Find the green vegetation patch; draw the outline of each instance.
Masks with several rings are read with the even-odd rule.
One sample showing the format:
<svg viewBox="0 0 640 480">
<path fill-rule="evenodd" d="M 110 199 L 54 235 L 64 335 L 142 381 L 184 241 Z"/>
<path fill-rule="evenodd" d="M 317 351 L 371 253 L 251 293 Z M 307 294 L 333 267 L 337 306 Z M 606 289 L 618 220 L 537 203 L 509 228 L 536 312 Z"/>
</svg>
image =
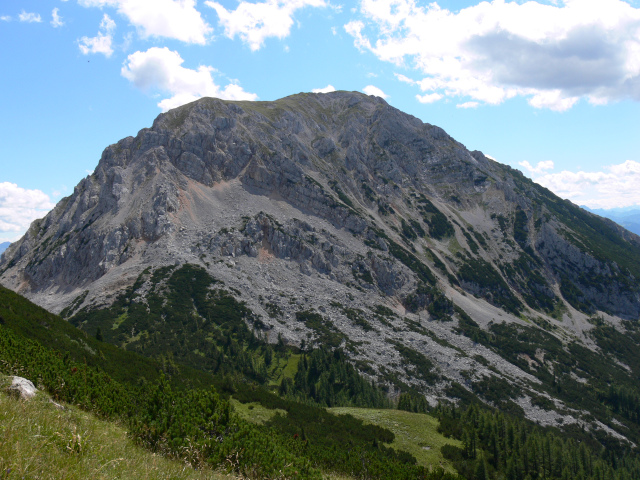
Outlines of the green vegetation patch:
<svg viewBox="0 0 640 480">
<path fill-rule="evenodd" d="M 436 283 L 436 278 L 427 265 L 420 261 L 416 256 L 409 252 L 393 241 L 387 238 L 387 241 L 389 245 L 389 251 L 392 255 L 415 273 L 419 279 L 426 283 L 433 285 Z"/>
<path fill-rule="evenodd" d="M 433 238 L 440 240 L 454 235 L 455 233 L 454 227 L 444 214 L 429 200 L 424 195 L 420 194 L 418 200 L 418 209 L 422 215 L 425 222 L 429 228 L 429 235 Z"/>
<path fill-rule="evenodd" d="M 287 415 L 287 411 L 283 409 L 270 409 L 263 406 L 258 402 L 242 403 L 231 397 L 230 402 L 233 407 L 235 412 L 242 418 L 247 421 L 256 424 L 263 425 L 270 420 L 277 414 L 283 415 Z"/>
<path fill-rule="evenodd" d="M 325 320 L 321 314 L 309 310 L 296 312 L 296 319 L 300 322 L 304 323 L 308 328 L 314 331 L 316 335 L 315 342 L 319 345 L 325 345 L 334 348 L 338 348 L 347 337 L 341 332 L 329 321 Z"/>
<path fill-rule="evenodd" d="M 556 309 L 557 299 L 543 272 L 543 264 L 532 249 L 526 245 L 524 250 L 519 257 L 510 264 L 502 264 L 500 267 L 502 271 L 509 280 L 522 295 L 526 303 L 534 309 L 541 310 L 551 313 Z"/>
<path fill-rule="evenodd" d="M 453 471 L 452 465 L 442 456 L 441 449 L 442 445 L 463 446 L 460 441 L 446 437 L 437 431 L 439 423 L 437 419 L 429 415 L 397 410 L 388 410 L 339 407 L 328 410 L 337 415 L 348 414 L 361 420 L 366 424 L 377 425 L 391 431 L 394 435 L 394 440 L 388 445 L 395 449 L 407 451 L 415 457 L 419 465 L 427 467 L 431 465 L 442 465 L 448 471 Z"/>
<path fill-rule="evenodd" d="M 431 360 L 421 353 L 397 341 L 389 340 L 389 341 L 400 355 L 403 361 L 403 365 L 407 373 L 413 374 L 418 378 L 423 380 L 429 384 L 433 384 L 441 377 L 436 373 L 434 371 L 434 365 Z"/>
<path fill-rule="evenodd" d="M 528 219 L 526 214 L 519 206 L 516 210 L 514 224 L 514 239 L 523 249 L 526 248 L 528 239 Z"/>
<path fill-rule="evenodd" d="M 71 480 L 83 480 L 89 478 L 124 478 L 148 480 L 159 480 L 169 478 L 179 480 L 216 480 L 231 479 L 227 475 L 219 474 L 204 465 L 199 465 L 197 469 L 185 464 L 183 460 L 171 460 L 141 447 L 127 434 L 125 427 L 115 422 L 102 419 L 95 415 L 81 410 L 72 405 L 64 404 L 64 410 L 60 410 L 49 401 L 48 395 L 40 393 L 35 398 L 27 402 L 16 400 L 0 392 L 0 424 L 2 428 L 2 440 L 0 444 L 0 471 L 3 479 L 20 478 L 50 478 L 54 476 Z M 0 385 L 7 378 L 0 376 Z"/>
<path fill-rule="evenodd" d="M 137 381 L 140 377 L 152 381 L 160 376 L 160 368 L 157 363 L 106 343 L 100 342 L 80 331 L 68 322 L 29 301 L 12 291 L 0 286 L 0 329 L 37 342 L 46 347 L 62 352 L 65 359 L 87 364 L 90 367 L 98 367 L 119 381 Z M 194 385 L 201 385 L 208 380 L 208 375 L 193 375 L 193 369 L 183 368 L 183 375 L 190 378 Z"/>
<path fill-rule="evenodd" d="M 509 287 L 504 280 L 491 264 L 481 258 L 466 258 L 458 253 L 456 255 L 461 262 L 458 274 L 460 282 L 473 292 L 474 290 L 494 305 L 501 307 L 512 313 L 517 314 L 522 310 L 523 306 L 521 302 L 514 296 Z"/>
<path fill-rule="evenodd" d="M 96 310 L 81 310 L 70 319 L 71 323 L 94 337 L 99 329 L 104 341 L 158 360 L 167 373 L 174 372 L 183 365 L 221 375 L 237 371 L 261 382 L 266 381 L 268 375 L 264 347 L 248 324 L 253 324 L 258 331 L 264 323 L 242 303 L 238 301 L 201 267 L 187 264 L 180 267 L 161 267 L 152 272 L 149 268 L 140 275 L 132 287 L 128 288 L 110 307 Z M 150 285 L 145 304 L 138 296 L 137 291 L 147 281 Z"/>
<path fill-rule="evenodd" d="M 365 312 L 361 310 L 356 308 L 352 308 L 344 307 L 342 311 L 346 317 L 366 332 L 373 331 L 374 329 L 366 318 L 365 316 Z"/>
<path fill-rule="evenodd" d="M 511 399 L 517 397 L 519 392 L 518 388 L 512 383 L 503 378 L 492 375 L 487 377 L 483 375 L 482 379 L 476 382 L 472 383 L 472 388 L 473 392 L 491 402 L 501 411 L 517 416 L 524 417 L 524 411 L 521 407 L 514 403 Z"/>
<path fill-rule="evenodd" d="M 353 203 L 349 197 L 344 193 L 335 180 L 330 180 L 329 184 L 334 191 L 338 196 L 339 199 L 346 205 L 352 209 L 356 208 L 355 207 Z"/>
<path fill-rule="evenodd" d="M 7 328 L 0 327 L 0 363 L 5 371 L 33 379 L 37 385 L 42 385 L 56 400 L 72 403 L 103 417 L 124 422 L 128 432 L 138 444 L 153 450 L 191 462 L 222 465 L 232 451 L 240 452 L 232 469 L 242 474 L 250 473 L 267 478 L 284 469 L 290 477 L 297 471 L 304 478 L 319 478 L 318 472 L 312 468 L 309 461 L 292 453 L 285 442 L 274 442 L 269 432 L 247 423 L 234 415 L 228 402 L 219 396 L 214 389 L 191 388 L 175 390 L 164 376 L 153 382 L 141 380 L 135 383 L 120 383 L 99 369 L 71 360 L 67 357 L 32 340 L 15 334 Z M 86 434 L 76 430 L 77 437 L 69 436 L 71 452 L 80 453 L 83 447 L 81 443 Z M 212 443 L 211 438 L 219 439 Z"/>
<path fill-rule="evenodd" d="M 467 479 L 533 479 L 544 478 L 549 480 L 580 479 L 586 480 L 632 478 L 640 467 L 640 458 L 618 442 L 600 432 L 592 436 L 579 428 L 571 427 L 563 431 L 553 428 L 541 428 L 524 419 L 496 410 L 472 405 L 465 409 L 450 407 L 439 407 L 437 413 L 440 421 L 439 432 L 448 437 L 460 440 L 463 445 L 458 447 L 446 444 L 441 447 L 442 455 L 451 462 L 460 475 Z"/>
</svg>

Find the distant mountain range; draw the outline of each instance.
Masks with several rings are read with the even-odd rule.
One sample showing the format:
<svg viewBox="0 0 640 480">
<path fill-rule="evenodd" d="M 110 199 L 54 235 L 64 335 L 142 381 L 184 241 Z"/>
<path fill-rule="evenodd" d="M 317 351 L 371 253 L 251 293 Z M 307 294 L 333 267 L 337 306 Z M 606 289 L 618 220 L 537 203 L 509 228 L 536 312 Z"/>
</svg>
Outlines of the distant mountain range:
<svg viewBox="0 0 640 480">
<path fill-rule="evenodd" d="M 585 209 L 603 217 L 611 219 L 628 230 L 636 234 L 640 235 L 640 208 L 636 206 L 632 207 L 607 209 L 590 209 L 587 207 L 583 207 Z"/>
<path fill-rule="evenodd" d="M 11 243 L 9 242 L 2 242 L 4 243 L 0 243 L 0 254 L 1 254 L 8 248 Z"/>
</svg>

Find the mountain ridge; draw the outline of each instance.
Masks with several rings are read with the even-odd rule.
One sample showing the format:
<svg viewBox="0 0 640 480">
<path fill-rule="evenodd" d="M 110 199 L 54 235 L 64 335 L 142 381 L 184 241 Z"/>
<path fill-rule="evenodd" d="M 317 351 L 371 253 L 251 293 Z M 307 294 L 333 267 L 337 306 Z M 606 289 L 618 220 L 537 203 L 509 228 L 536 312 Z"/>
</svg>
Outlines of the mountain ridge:
<svg viewBox="0 0 640 480">
<path fill-rule="evenodd" d="M 581 207 L 602 217 L 605 217 L 615 222 L 630 231 L 640 236 L 640 209 L 636 207 L 630 207 L 606 209 L 591 209 L 587 207 Z"/>
<path fill-rule="evenodd" d="M 299 94 L 273 102 L 234 102 L 205 98 L 160 115 L 151 127 L 106 148 L 94 173 L 85 179 L 42 220 L 34 222 L 24 238 L 12 244 L 0 261 L 0 282 L 44 306 L 78 322 L 85 330 L 95 328 L 93 317 L 126 297 L 116 313 L 125 320 L 111 328 L 122 338 L 113 341 L 126 348 L 143 350 L 150 347 L 154 325 L 142 329 L 126 316 L 130 304 L 152 307 L 151 299 L 168 293 L 172 275 L 194 264 L 244 303 L 256 319 L 251 326 L 272 342 L 319 344 L 344 347 L 360 370 L 396 391 L 416 389 L 434 404 L 439 398 L 459 398 L 465 391 L 479 394 L 488 402 L 524 412 L 544 424 L 571 423 L 587 425 L 580 404 L 551 390 L 559 371 L 567 385 L 577 383 L 569 373 L 581 360 L 566 358 L 566 350 L 596 352 L 609 337 L 634 331 L 640 311 L 640 237 L 561 199 L 515 170 L 468 150 L 441 130 L 389 106 L 384 100 L 351 92 Z M 502 399 L 491 391 L 503 381 L 521 388 Z M 581 379 L 601 387 L 592 365 L 581 364 L 587 371 Z M 596 427 L 624 437 L 602 414 Z M 194 296 L 192 326 L 205 319 Z M 517 339 L 523 335 L 538 339 L 529 346 Z M 535 405 L 551 401 L 554 406 L 548 410 Z"/>
</svg>

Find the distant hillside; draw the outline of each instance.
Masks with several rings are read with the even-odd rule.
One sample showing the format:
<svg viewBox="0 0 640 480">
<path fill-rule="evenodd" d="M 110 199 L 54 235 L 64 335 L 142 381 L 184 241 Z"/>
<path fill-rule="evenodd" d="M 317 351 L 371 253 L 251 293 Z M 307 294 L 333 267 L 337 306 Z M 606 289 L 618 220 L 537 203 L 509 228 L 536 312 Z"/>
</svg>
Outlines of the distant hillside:
<svg viewBox="0 0 640 480">
<path fill-rule="evenodd" d="M 9 242 L 2 242 L 4 243 L 0 243 L 0 254 L 1 254 L 8 248 L 11 243 Z"/>
<path fill-rule="evenodd" d="M 640 208 L 634 207 L 607 209 L 590 209 L 587 207 L 582 207 L 598 215 L 612 220 L 635 234 L 640 235 Z"/>
</svg>

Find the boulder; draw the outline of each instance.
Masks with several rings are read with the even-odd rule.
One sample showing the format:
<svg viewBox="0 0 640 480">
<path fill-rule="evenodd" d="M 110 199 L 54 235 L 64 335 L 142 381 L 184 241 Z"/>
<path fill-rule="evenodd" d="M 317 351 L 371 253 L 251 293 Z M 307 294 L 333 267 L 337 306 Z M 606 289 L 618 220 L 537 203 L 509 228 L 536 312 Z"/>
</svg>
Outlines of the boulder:
<svg viewBox="0 0 640 480">
<path fill-rule="evenodd" d="M 33 383 L 29 380 L 21 377 L 14 376 L 12 379 L 12 384 L 8 388 L 9 393 L 19 397 L 25 400 L 29 400 L 35 396 L 37 392 L 37 390 Z"/>
</svg>

